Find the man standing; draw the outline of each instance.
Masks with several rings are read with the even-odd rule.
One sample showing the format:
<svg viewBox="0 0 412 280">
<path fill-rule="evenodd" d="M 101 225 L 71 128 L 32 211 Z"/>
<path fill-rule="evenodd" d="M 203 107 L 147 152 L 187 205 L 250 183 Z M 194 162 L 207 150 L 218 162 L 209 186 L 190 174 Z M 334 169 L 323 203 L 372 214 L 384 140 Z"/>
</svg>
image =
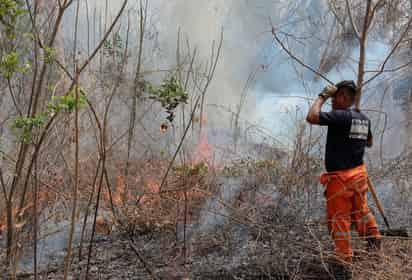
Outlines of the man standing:
<svg viewBox="0 0 412 280">
<path fill-rule="evenodd" d="M 368 189 L 366 168 L 363 161 L 365 147 L 372 147 L 372 136 L 370 128 L 370 120 L 360 111 L 350 109 L 354 104 L 357 91 L 357 87 L 353 81 L 343 81 L 333 86 L 326 87 L 312 105 L 306 118 L 309 123 L 328 127 L 325 158 L 326 173 L 321 174 L 320 181 L 326 188 L 325 194 L 327 202 L 327 211 L 328 227 L 335 244 L 335 248 L 339 261 L 334 270 L 336 279 L 351 279 L 352 274 L 349 265 L 352 261 L 353 254 L 350 241 L 350 228 L 353 221 L 360 236 L 366 238 L 369 250 L 380 250 L 381 244 L 381 236 L 375 218 L 368 208 L 366 194 Z M 330 98 L 332 98 L 332 112 L 321 112 L 322 105 Z"/>
</svg>

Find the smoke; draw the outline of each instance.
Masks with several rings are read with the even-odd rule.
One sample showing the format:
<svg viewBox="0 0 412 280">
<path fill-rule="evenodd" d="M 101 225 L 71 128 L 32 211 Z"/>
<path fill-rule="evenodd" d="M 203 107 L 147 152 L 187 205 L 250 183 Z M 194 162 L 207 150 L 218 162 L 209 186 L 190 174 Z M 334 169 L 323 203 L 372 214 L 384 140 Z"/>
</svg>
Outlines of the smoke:
<svg viewBox="0 0 412 280">
<path fill-rule="evenodd" d="M 212 53 L 212 45 L 216 47 L 223 31 L 223 45 L 219 63 L 207 97 L 210 111 L 215 110 L 212 105 L 217 104 L 223 106 L 232 111 L 236 111 L 250 74 L 257 71 L 264 61 L 271 44 L 271 36 L 266 32 L 270 30 L 269 17 L 277 18 L 279 13 L 278 8 L 289 1 L 278 1 L 277 5 L 270 1 L 260 1 L 234 0 L 222 1 L 218 0 L 206 1 L 194 1 L 178 0 L 174 1 L 152 0 L 148 2 L 148 16 L 150 27 L 156 29 L 156 43 L 158 50 L 150 60 L 145 62 L 144 69 L 170 69 L 176 65 L 176 48 L 179 30 L 182 43 L 182 48 L 185 52 L 186 40 L 190 43 L 191 51 L 196 47 L 198 55 L 197 63 L 205 65 Z M 243 109 L 244 117 L 256 110 L 256 96 L 249 96 Z M 104 9 L 105 1 L 96 1 L 89 4 L 92 11 L 93 6 Z M 119 8 L 120 4 L 109 0 L 109 9 L 113 13 Z M 208 118 L 209 124 L 221 125 L 222 119 L 214 119 L 212 113 Z M 136 9 L 138 4 L 131 2 L 129 8 Z M 137 18 L 131 22 L 136 26 Z"/>
<path fill-rule="evenodd" d="M 213 42 L 217 43 L 223 30 L 223 45 L 220 60 L 213 80 L 207 95 L 208 126 L 229 127 L 230 114 L 222 115 L 222 107 L 230 111 L 236 112 L 240 103 L 242 104 L 240 117 L 243 121 L 243 127 L 254 123 L 264 128 L 283 141 L 289 142 L 291 112 L 303 120 L 310 102 L 307 98 L 314 98 L 326 83 L 290 59 L 280 47 L 276 45 L 270 32 L 273 24 L 290 49 L 306 63 L 317 69 L 327 46 L 330 30 L 334 23 L 334 16 L 328 8 L 328 2 L 324 0 L 277 1 L 265 0 L 254 1 L 242 0 L 226 0 L 195 1 L 179 0 L 172 1 L 160 0 L 149 0 L 148 5 L 148 21 L 151 37 L 147 37 L 144 70 L 169 69 L 176 65 L 176 49 L 179 31 L 183 50 L 185 50 L 186 40 L 190 42 L 191 50 L 197 48 L 199 56 L 197 63 L 205 65 L 211 55 Z M 331 64 L 326 74 L 330 80 L 337 82 L 344 79 L 356 80 L 359 51 L 356 41 L 343 38 L 331 46 L 344 54 Z M 390 48 L 385 42 L 384 38 L 376 38 L 369 43 L 367 50 L 367 69 L 376 69 L 384 59 Z M 383 76 L 365 89 L 363 108 L 380 110 L 383 91 L 378 85 L 387 78 Z M 403 121 L 403 115 L 388 95 L 384 99 L 384 106 L 389 118 L 389 123 L 395 124 Z M 101 9 L 100 15 L 105 16 L 104 9 L 108 3 L 109 19 L 120 7 L 121 1 L 96 1 L 89 1 L 90 10 Z M 402 148 L 403 135 L 395 129 L 386 138 L 396 139 Z M 138 8 L 138 1 L 130 1 L 128 8 L 136 12 Z M 138 17 L 133 13 L 131 24 L 137 29 Z M 374 120 L 378 121 L 383 117 L 376 113 L 369 113 Z M 400 149 L 391 149 L 387 155 L 399 154 Z M 133 30 L 133 36 L 137 36 L 138 30 Z M 213 105 L 219 105 L 219 110 Z"/>
<path fill-rule="evenodd" d="M 197 48 L 200 55 L 200 61 L 208 60 L 212 51 L 212 42 L 219 40 L 221 32 L 223 32 L 223 45 L 219 63 L 214 78 L 207 96 L 207 101 L 209 105 L 217 104 L 223 106 L 232 111 L 236 111 L 249 76 L 259 65 L 259 57 L 263 52 L 268 38 L 263 32 L 268 29 L 267 22 L 264 18 L 258 19 L 256 13 L 260 11 L 259 4 L 246 1 L 188 1 L 181 0 L 164 2 L 159 11 L 159 40 L 162 47 L 167 50 L 165 54 L 166 63 L 175 63 L 175 51 L 177 30 L 180 29 L 183 36 L 190 40 L 191 45 Z M 249 98 L 243 111 L 246 116 L 255 110 L 255 98 Z M 209 124 L 216 126 L 225 126 L 221 118 L 217 119 L 213 118 L 213 114 L 208 115 Z M 209 112 L 215 110 L 212 106 L 208 106 Z M 265 1 L 264 6 L 274 6 L 269 4 Z"/>
<path fill-rule="evenodd" d="M 37 244 L 37 258 L 38 270 L 43 271 L 59 263 L 63 262 L 66 252 L 69 238 L 70 226 L 70 221 L 66 220 L 57 221 L 53 216 L 56 209 L 62 208 L 62 202 L 58 202 L 53 208 L 49 208 L 43 211 L 39 218 L 39 238 Z M 19 272 L 29 273 L 33 271 L 34 263 L 32 250 L 28 251 L 24 251 L 19 261 Z M 76 221 L 76 225 L 74 233 L 74 239 L 73 244 L 77 247 L 80 243 L 82 233 L 83 219 L 84 215 Z M 89 223 L 86 225 L 84 235 L 85 237 L 90 235 L 92 230 L 92 224 L 89 216 Z M 101 210 L 99 216 L 105 215 L 107 213 Z"/>
<path fill-rule="evenodd" d="M 222 55 L 207 101 L 210 104 L 219 104 L 235 110 L 242 97 L 245 87 L 247 87 L 247 98 L 241 113 L 241 118 L 268 129 L 274 135 L 290 130 L 285 128 L 286 120 L 297 108 L 302 119 L 308 108 L 309 102 L 302 98 L 293 98 L 289 96 L 314 97 L 327 83 L 293 62 L 274 42 L 270 30 L 272 24 L 283 31 L 294 35 L 296 40 L 288 39 L 290 48 L 305 62 L 316 69 L 320 63 L 334 18 L 328 9 L 327 3 L 323 0 L 303 1 L 249 1 L 179 1 L 163 2 L 159 16 L 159 41 L 164 48 L 170 51 L 167 57 L 174 57 L 177 31 L 173 32 L 173 28 L 180 28 L 206 59 L 210 52 L 211 41 L 218 39 L 221 28 L 224 32 L 224 39 Z M 330 80 L 337 82 L 344 79 L 356 80 L 359 49 L 355 43 L 342 41 L 340 44 L 345 46 L 343 58 L 326 74 Z M 379 38 L 370 42 L 367 49 L 366 69 L 370 70 L 377 69 L 391 49 Z M 382 89 L 367 87 L 365 91 L 363 108 L 378 110 L 383 92 Z M 402 117 L 391 98 L 386 98 L 384 108 L 390 116 L 389 122 L 396 124 Z M 401 142 L 401 135 L 394 130 L 387 138 Z M 370 117 L 377 121 L 381 116 L 375 113 L 369 112 Z M 371 85 L 376 85 L 388 77 L 383 76 Z M 219 118 L 213 122 L 216 126 L 223 121 Z M 394 155 L 401 151 L 391 149 L 390 154 Z M 374 74 L 366 74 L 366 80 Z M 248 83 L 251 73 L 254 78 Z M 214 108 L 209 107 L 210 112 Z"/>
<path fill-rule="evenodd" d="M 242 189 L 243 186 L 241 180 L 234 178 L 221 178 L 220 180 L 222 181 L 219 195 L 210 199 L 202 210 L 199 222 L 198 228 L 198 232 L 208 232 L 215 229 L 218 226 L 222 226 L 226 223 L 230 213 L 229 207 L 232 202 Z"/>
</svg>

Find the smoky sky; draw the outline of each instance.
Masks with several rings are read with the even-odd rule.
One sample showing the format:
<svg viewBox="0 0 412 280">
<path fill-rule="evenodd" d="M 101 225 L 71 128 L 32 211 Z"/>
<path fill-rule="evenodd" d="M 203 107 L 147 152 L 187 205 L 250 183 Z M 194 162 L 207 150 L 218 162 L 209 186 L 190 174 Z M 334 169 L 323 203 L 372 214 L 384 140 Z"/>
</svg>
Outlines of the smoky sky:
<svg viewBox="0 0 412 280">
<path fill-rule="evenodd" d="M 145 61 L 144 69 L 173 67 L 176 63 L 176 43 L 179 29 L 181 38 L 190 42 L 191 47 L 198 49 L 199 61 L 207 61 L 211 53 L 212 42 L 219 40 L 220 34 L 223 30 L 223 46 L 220 60 L 207 96 L 207 105 L 219 104 L 233 111 L 237 108 L 246 87 L 246 98 L 241 111 L 241 117 L 250 122 L 265 126 L 275 134 L 284 131 L 282 113 L 286 110 L 301 107 L 302 118 L 308 105 L 307 100 L 296 98 L 285 98 L 290 96 L 314 97 L 327 83 L 291 60 L 274 41 L 270 30 L 274 26 L 288 47 L 307 64 L 317 69 L 326 45 L 333 19 L 326 0 L 273 1 L 269 0 L 250 1 L 246 0 L 175 0 L 171 1 L 161 0 L 148 0 L 148 20 L 154 35 L 147 42 L 146 56 L 152 58 Z M 345 79 L 355 79 L 357 74 L 357 58 L 359 50 L 356 42 L 343 39 L 336 44 L 345 54 L 344 58 L 332 65 L 325 74 L 331 80 L 335 82 Z M 380 64 L 390 48 L 379 38 L 369 42 L 367 53 L 367 68 L 374 68 Z M 378 96 L 377 91 L 371 84 L 366 90 L 366 107 L 373 107 L 377 103 Z M 229 118 L 215 118 L 214 107 L 208 106 L 209 122 L 216 126 L 227 125 Z M 99 0 L 89 1 L 89 9 L 101 10 L 100 16 L 105 16 L 104 9 L 106 1 Z M 112 17 L 120 7 L 121 1 L 108 0 L 109 13 Z M 128 9 L 136 13 L 138 1 L 129 1 Z M 393 122 L 400 122 L 401 114 L 394 109 Z M 130 17 L 135 27 L 133 31 L 137 34 L 137 15 Z"/>
</svg>

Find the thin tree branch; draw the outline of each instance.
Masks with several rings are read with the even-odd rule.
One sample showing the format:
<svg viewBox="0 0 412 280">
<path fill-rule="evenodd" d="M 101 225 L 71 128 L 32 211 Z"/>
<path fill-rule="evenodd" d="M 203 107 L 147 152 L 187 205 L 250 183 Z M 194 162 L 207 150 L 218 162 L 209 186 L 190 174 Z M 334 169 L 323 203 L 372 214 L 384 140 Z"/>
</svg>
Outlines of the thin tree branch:
<svg viewBox="0 0 412 280">
<path fill-rule="evenodd" d="M 347 14 L 348 13 L 351 25 L 356 36 L 359 41 L 361 40 L 361 36 L 354 20 L 354 19 L 350 5 L 349 0 L 345 0 L 347 10 Z"/>
<path fill-rule="evenodd" d="M 143 265 L 146 271 L 149 273 L 153 280 L 157 280 L 158 279 L 153 270 L 145 259 L 144 257 L 135 246 L 135 242 L 132 236 L 130 234 L 129 237 L 129 243 L 130 247 L 135 254 Z"/>
<path fill-rule="evenodd" d="M 223 41 L 223 33 L 222 31 L 221 36 L 221 37 L 215 58 L 215 60 L 211 66 L 207 82 L 202 91 L 197 97 L 190 116 L 190 119 L 185 129 L 184 133 L 174 154 L 163 177 L 159 188 L 159 192 L 161 192 L 166 182 L 169 173 L 177 157 L 177 156 L 181 149 L 191 126 L 193 122 L 193 120 L 195 116 L 196 110 L 201 101 L 202 97 L 206 92 L 209 86 L 212 79 L 220 57 L 220 54 Z"/>
<path fill-rule="evenodd" d="M 10 94 L 14 105 L 20 117 L 23 115 L 21 109 L 20 109 L 15 97 L 11 83 L 11 82 L 10 78 L 7 78 L 7 82 L 9 91 Z"/>
<path fill-rule="evenodd" d="M 398 48 L 403 40 L 403 39 L 408 32 L 411 26 L 412 22 L 412 16 L 411 16 L 404 31 L 402 33 L 397 42 L 392 48 L 388 55 L 386 57 L 380 68 L 376 74 L 362 84 L 365 85 L 372 81 L 384 72 L 385 67 L 388 62 L 392 56 Z"/>
<path fill-rule="evenodd" d="M 335 84 L 324 75 L 312 67 L 305 63 L 299 58 L 290 51 L 284 44 L 277 35 L 275 27 L 272 26 L 272 34 L 274 37 L 274 38 L 276 41 L 281 47 L 289 56 L 290 57 L 302 66 L 309 70 L 329 83 L 329 84 L 333 85 Z"/>
<path fill-rule="evenodd" d="M 411 65 L 412 63 L 412 61 L 410 61 L 406 63 L 391 69 L 381 70 L 366 70 L 365 73 L 385 73 L 392 72 L 390 73 L 396 72 L 405 68 Z"/>
<path fill-rule="evenodd" d="M 78 196 L 79 174 L 79 83 L 80 73 L 82 73 L 78 70 L 77 55 L 77 49 L 78 31 L 79 19 L 80 1 L 78 0 L 77 4 L 75 20 L 74 40 L 73 55 L 73 64 L 75 71 L 75 116 L 74 121 L 75 133 L 75 168 L 73 192 L 73 199 L 71 221 L 69 237 L 67 248 L 67 252 L 65 260 L 64 269 L 64 280 L 67 280 L 70 272 L 72 260 L 72 248 L 73 244 L 74 234 L 76 223 L 77 202 Z"/>
<path fill-rule="evenodd" d="M 119 20 L 128 2 L 128 0 L 124 0 L 123 4 L 120 10 L 112 23 L 100 42 L 90 56 L 86 60 L 82 65 L 79 70 L 79 72 L 83 72 L 83 71 L 95 56 L 106 41 L 111 32 Z"/>
<path fill-rule="evenodd" d="M 364 20 L 362 32 L 359 42 L 360 45 L 359 52 L 358 73 L 357 82 L 358 91 L 355 98 L 355 106 L 356 110 L 360 110 L 360 104 L 362 93 L 364 77 L 366 53 L 366 48 L 368 36 L 368 24 L 371 10 L 371 6 L 372 0 L 367 0 L 366 9 L 364 17 Z"/>
<path fill-rule="evenodd" d="M 382 7 L 381 5 L 384 0 L 378 0 L 374 7 L 372 8 L 372 12 L 371 12 L 368 24 L 368 29 L 371 28 L 371 27 L 373 24 L 377 10 Z"/>
<path fill-rule="evenodd" d="M 127 154 L 124 175 L 127 183 L 128 172 L 130 160 L 132 144 L 134 133 L 136 120 L 137 102 L 141 89 L 139 84 L 140 80 L 142 59 L 144 43 L 144 37 L 145 33 L 147 16 L 148 3 L 146 0 L 143 8 L 143 2 L 144 1 L 140 0 L 140 4 L 139 9 L 140 9 L 139 28 L 139 48 L 138 52 L 136 70 L 134 79 L 133 83 L 132 102 L 132 107 L 130 111 L 129 124 L 129 130 L 127 142 Z"/>
<path fill-rule="evenodd" d="M 6 186 L 4 180 L 3 172 L 1 166 L 0 169 L 0 184 L 1 184 L 4 197 L 4 198 L 6 202 L 7 204 L 8 202 L 7 193 Z"/>
</svg>

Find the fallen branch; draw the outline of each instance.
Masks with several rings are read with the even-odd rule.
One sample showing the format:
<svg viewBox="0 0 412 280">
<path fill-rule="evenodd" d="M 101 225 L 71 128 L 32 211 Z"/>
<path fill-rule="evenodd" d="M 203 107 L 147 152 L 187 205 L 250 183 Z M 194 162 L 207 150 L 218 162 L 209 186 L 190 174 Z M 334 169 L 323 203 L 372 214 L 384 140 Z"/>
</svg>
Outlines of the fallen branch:
<svg viewBox="0 0 412 280">
<path fill-rule="evenodd" d="M 144 257 L 135 246 L 133 237 L 129 235 L 129 243 L 130 247 L 136 255 L 140 261 L 143 265 L 147 272 L 151 275 L 152 279 L 156 280 L 158 279 L 153 270 L 145 259 Z"/>
</svg>

